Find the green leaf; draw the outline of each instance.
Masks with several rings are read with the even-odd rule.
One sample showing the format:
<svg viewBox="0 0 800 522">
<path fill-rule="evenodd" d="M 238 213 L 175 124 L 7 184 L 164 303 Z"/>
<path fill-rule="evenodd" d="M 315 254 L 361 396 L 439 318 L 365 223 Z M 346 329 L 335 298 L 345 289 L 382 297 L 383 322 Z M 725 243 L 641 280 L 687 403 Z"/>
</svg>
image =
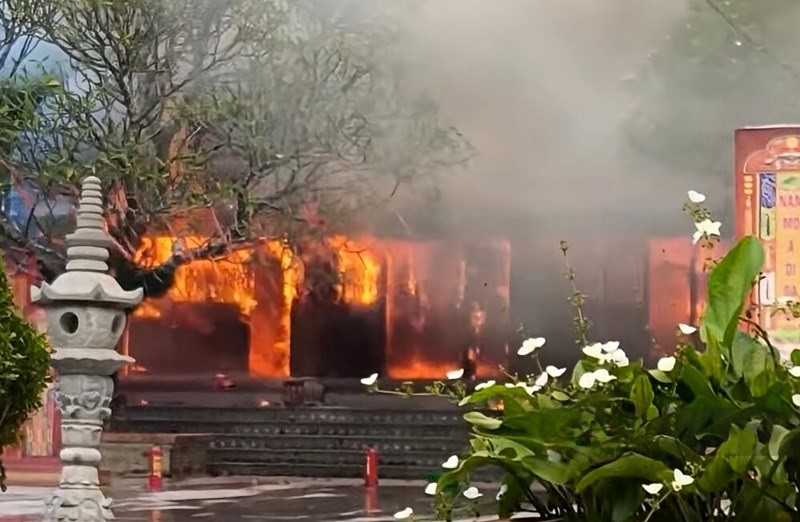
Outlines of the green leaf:
<svg viewBox="0 0 800 522">
<path fill-rule="evenodd" d="M 495 430 L 504 424 L 501 419 L 491 418 L 480 412 L 469 412 L 463 415 L 465 420 L 471 424 L 480 428 L 491 430 Z"/>
<path fill-rule="evenodd" d="M 730 345 L 738 323 L 738 316 L 764 263 L 764 250 L 759 240 L 751 235 L 741 239 L 718 264 L 711 273 L 708 284 L 708 305 L 705 311 L 701 328 L 701 333 L 709 348 Z"/>
<path fill-rule="evenodd" d="M 650 409 L 653 405 L 654 394 L 650 380 L 647 375 L 641 374 L 635 379 L 631 388 L 630 397 L 636 408 L 637 415 L 642 418 L 646 418 L 649 413 Z"/>
<path fill-rule="evenodd" d="M 648 370 L 648 373 L 656 380 L 661 383 L 665 384 L 669 384 L 673 382 L 667 373 L 661 371 L 656 369 Z"/>
<path fill-rule="evenodd" d="M 521 435 L 528 437 L 536 443 L 558 443 L 570 438 L 572 429 L 581 429 L 581 423 L 582 411 L 576 407 L 562 406 L 558 408 L 534 411 L 511 417 L 504 417 L 503 428 L 508 428 L 516 431 Z"/>
<path fill-rule="evenodd" d="M 630 453 L 618 459 L 588 473 L 580 480 L 576 487 L 578 494 L 600 481 L 611 480 L 622 478 L 634 478 L 654 482 L 665 482 L 672 477 L 672 470 L 663 463 L 636 453 Z"/>
<path fill-rule="evenodd" d="M 553 399 L 557 400 L 561 402 L 565 402 L 570 400 L 570 398 L 566 393 L 559 391 L 553 391 L 551 395 Z"/>
<path fill-rule="evenodd" d="M 746 333 L 737 330 L 731 348 L 731 367 L 736 377 L 743 377 L 745 373 L 745 369 L 747 357 L 752 351 L 761 349 L 762 347 L 759 342 Z"/>
<path fill-rule="evenodd" d="M 774 381 L 775 375 L 774 361 L 766 347 L 761 346 L 751 348 L 745 355 L 744 360 L 743 374 L 746 383 L 753 397 L 760 397 L 766 394 L 767 391 Z"/>
<path fill-rule="evenodd" d="M 800 366 L 800 349 L 796 349 L 791 352 L 790 358 L 793 365 L 794 366 Z"/>
<path fill-rule="evenodd" d="M 734 472 L 740 475 L 744 474 L 753 458 L 757 440 L 755 430 L 752 426 L 741 429 L 736 426 L 732 426 L 730 434 L 728 438 L 719 448 L 715 458 L 720 458 L 726 462 Z"/>
<path fill-rule="evenodd" d="M 775 461 L 779 460 L 781 456 L 781 446 L 784 440 L 791 432 L 790 430 L 780 425 L 773 425 L 769 443 L 768 446 L 770 458 Z"/>
</svg>

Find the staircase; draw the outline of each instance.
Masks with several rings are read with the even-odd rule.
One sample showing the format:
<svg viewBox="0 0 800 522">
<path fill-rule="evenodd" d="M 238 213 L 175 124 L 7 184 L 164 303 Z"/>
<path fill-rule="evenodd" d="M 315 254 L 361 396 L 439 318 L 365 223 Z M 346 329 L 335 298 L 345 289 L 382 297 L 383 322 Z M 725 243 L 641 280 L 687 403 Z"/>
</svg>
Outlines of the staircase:
<svg viewBox="0 0 800 522">
<path fill-rule="evenodd" d="M 372 445 L 379 452 L 380 478 L 423 479 L 441 470 L 441 463 L 453 454 L 462 454 L 468 445 L 469 431 L 458 410 L 380 410 L 337 407 L 269 408 L 232 408 L 169 406 L 131 406 L 114 416 L 111 431 L 135 433 L 199 433 L 212 435 L 209 451 L 209 472 L 218 475 L 249 475 L 339 477 L 353 478 L 364 476 L 365 448 Z"/>
</svg>

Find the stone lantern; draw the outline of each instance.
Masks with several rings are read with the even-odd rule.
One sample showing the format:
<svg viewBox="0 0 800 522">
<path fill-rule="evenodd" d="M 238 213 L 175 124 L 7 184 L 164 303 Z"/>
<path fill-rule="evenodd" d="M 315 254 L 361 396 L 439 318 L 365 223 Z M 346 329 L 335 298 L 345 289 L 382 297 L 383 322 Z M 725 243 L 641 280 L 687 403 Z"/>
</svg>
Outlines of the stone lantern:
<svg viewBox="0 0 800 522">
<path fill-rule="evenodd" d="M 49 503 L 45 521 L 95 522 L 113 518 L 110 508 L 111 500 L 106 498 L 100 488 L 99 469 L 101 454 L 99 450 L 104 420 L 109 417 L 113 386 L 111 376 L 123 366 L 133 362 L 132 358 L 120 354 L 114 349 L 126 325 L 126 310 L 135 306 L 143 299 L 143 290 L 124 291 L 108 272 L 107 262 L 112 241 L 103 228 L 103 203 L 100 180 L 89 176 L 83 181 L 77 217 L 77 230 L 66 237 L 67 261 L 66 271 L 51 284 L 31 289 L 31 300 L 43 307 L 46 314 L 47 333 L 54 350 L 52 365 L 56 372 L 56 399 L 61 415 L 62 448 L 60 454 L 62 469 L 59 488 Z"/>
</svg>

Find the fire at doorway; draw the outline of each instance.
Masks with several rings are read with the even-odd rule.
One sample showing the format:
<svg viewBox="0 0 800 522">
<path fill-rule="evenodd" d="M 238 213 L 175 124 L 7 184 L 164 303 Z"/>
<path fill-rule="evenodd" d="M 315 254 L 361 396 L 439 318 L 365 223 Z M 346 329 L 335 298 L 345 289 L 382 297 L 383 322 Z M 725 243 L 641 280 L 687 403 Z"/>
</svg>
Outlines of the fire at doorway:
<svg viewBox="0 0 800 522">
<path fill-rule="evenodd" d="M 495 376 L 506 363 L 512 334 L 509 317 L 510 248 L 503 241 L 471 246 L 442 241 L 420 242 L 379 240 L 372 238 L 353 240 L 339 235 L 293 250 L 276 241 L 266 241 L 232 252 L 222 259 L 195 261 L 178 269 L 175 283 L 164 297 L 147 301 L 135 311 L 130 325 L 129 352 L 139 362 L 133 371 L 159 375 L 245 370 L 255 378 L 316 377 L 354 378 L 377 372 L 394 379 L 437 379 L 454 369 L 472 365 L 476 377 Z M 137 258 L 141 265 L 159 264 L 170 255 L 174 237 L 149 237 Z M 181 238 L 190 245 L 203 243 L 203 238 Z"/>
</svg>

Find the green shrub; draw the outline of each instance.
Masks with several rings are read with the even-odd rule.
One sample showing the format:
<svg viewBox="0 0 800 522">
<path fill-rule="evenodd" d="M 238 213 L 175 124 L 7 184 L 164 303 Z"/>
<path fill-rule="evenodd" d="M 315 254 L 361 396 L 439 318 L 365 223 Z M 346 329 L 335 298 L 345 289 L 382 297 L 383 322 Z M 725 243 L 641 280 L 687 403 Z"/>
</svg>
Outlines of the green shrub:
<svg viewBox="0 0 800 522">
<path fill-rule="evenodd" d="M 679 325 L 680 341 L 674 356 L 662 358 L 655 369 L 629 359 L 616 342 L 582 343 L 582 357 L 569 375 L 562 369 L 539 366 L 539 374 L 520 378 L 509 375 L 509 383 L 483 382 L 459 400 L 473 433 L 470 452 L 462 458 L 451 457 L 435 488 L 440 518 L 451 519 L 454 509 L 474 509 L 477 494 L 470 489 L 470 474 L 481 467 L 496 466 L 504 471 L 502 486 L 496 497 L 501 518 L 524 509 L 538 512 L 542 520 L 570 520 L 586 522 L 698 522 L 732 520 L 746 521 L 796 520 L 800 477 L 800 349 L 791 354 L 791 363 L 785 364 L 762 330 L 743 314 L 743 306 L 759 275 L 765 256 L 759 240 L 746 236 L 710 271 L 708 303 L 701 326 Z M 698 230 L 694 241 L 706 241 L 719 234 L 719 228 L 700 207 L 690 207 Z M 518 354 L 536 359 L 545 340 L 540 338 L 526 340 Z M 756 332 L 752 335 L 739 328 L 744 321 Z M 434 387 L 452 393 L 450 386 L 440 383 Z M 489 408 L 502 400 L 502 411 Z"/>
<path fill-rule="evenodd" d="M 21 428 L 31 413 L 41 407 L 41 398 L 47 382 L 50 359 L 48 345 L 44 336 L 38 334 L 19 313 L 14 304 L 11 291 L 4 272 L 0 269 L 0 449 L 18 444 L 20 440 Z M 0 489 L 5 490 L 5 471 L 0 460 Z"/>
</svg>

